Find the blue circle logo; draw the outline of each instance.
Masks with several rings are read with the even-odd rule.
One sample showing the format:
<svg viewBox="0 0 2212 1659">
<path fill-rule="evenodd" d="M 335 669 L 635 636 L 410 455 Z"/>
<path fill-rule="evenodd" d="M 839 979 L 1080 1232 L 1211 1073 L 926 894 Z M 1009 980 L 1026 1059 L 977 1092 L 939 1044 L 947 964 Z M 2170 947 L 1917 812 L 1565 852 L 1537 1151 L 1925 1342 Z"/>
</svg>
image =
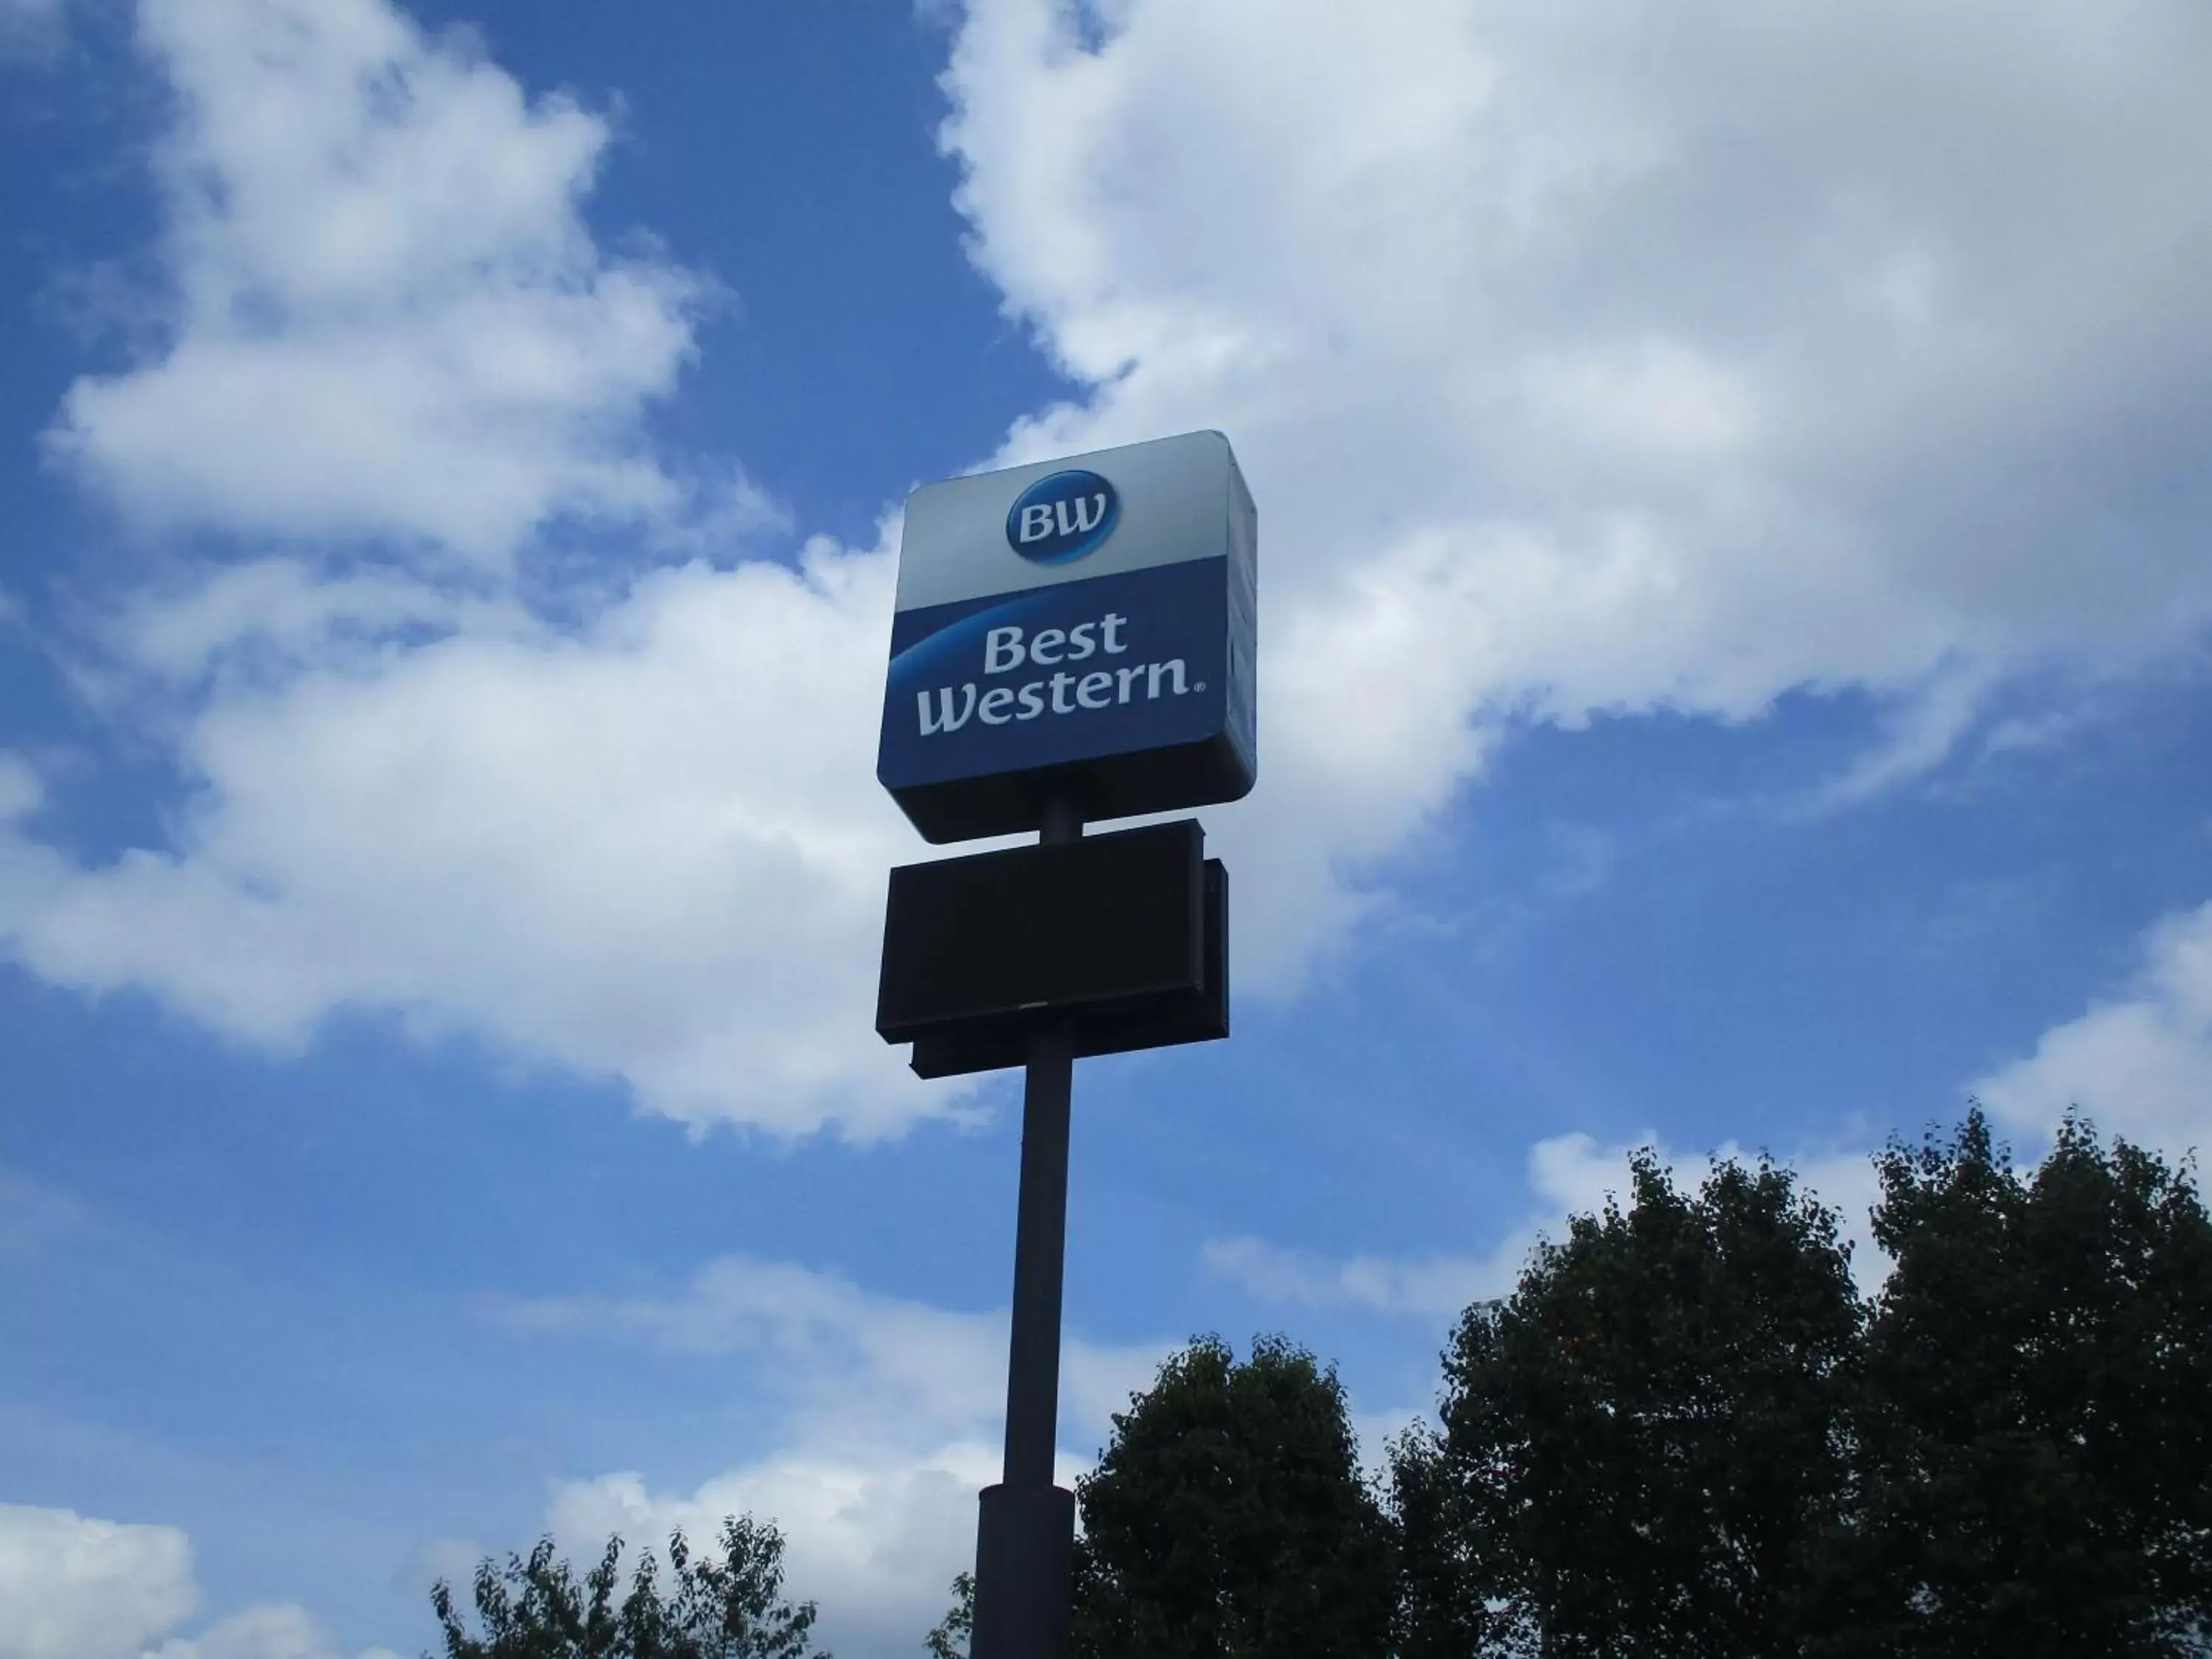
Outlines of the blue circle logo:
<svg viewBox="0 0 2212 1659">
<path fill-rule="evenodd" d="M 1032 483 L 1016 500 L 1006 518 L 1006 532 L 1009 545 L 1024 558 L 1040 564 L 1058 565 L 1080 559 L 1103 544 L 1117 526 L 1120 505 L 1118 492 L 1108 480 L 1089 471 L 1072 470 L 1051 473 Z"/>
</svg>

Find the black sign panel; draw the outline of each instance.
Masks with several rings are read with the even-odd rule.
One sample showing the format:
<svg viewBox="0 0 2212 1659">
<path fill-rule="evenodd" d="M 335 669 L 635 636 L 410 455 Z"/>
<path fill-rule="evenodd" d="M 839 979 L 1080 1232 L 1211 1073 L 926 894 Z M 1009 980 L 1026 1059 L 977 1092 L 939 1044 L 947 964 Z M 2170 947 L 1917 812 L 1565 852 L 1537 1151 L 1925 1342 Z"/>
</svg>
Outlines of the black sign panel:
<svg viewBox="0 0 2212 1659">
<path fill-rule="evenodd" d="M 886 1041 L 915 1042 L 914 1069 L 929 1077 L 1022 1064 L 1028 1031 L 1043 1017 L 1073 1020 L 1078 1054 L 1091 1054 L 1226 1036 L 1226 876 L 1218 862 L 1202 859 L 1202 830 L 1194 820 L 903 867 L 892 871 L 876 1026 Z"/>
</svg>

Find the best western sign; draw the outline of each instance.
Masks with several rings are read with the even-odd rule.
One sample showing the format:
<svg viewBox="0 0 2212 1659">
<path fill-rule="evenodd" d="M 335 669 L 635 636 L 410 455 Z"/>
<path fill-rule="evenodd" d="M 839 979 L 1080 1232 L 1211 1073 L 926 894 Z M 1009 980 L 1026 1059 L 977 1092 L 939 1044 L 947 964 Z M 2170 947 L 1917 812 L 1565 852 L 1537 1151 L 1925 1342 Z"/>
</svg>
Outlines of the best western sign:
<svg viewBox="0 0 2212 1659">
<path fill-rule="evenodd" d="M 907 501 L 878 775 L 927 840 L 941 842 L 1035 828 L 1047 793 L 1073 792 L 1087 819 L 1112 817 L 1232 800 L 1249 792 L 1255 776 L 1255 510 L 1225 438 L 1202 432 L 920 487 Z"/>
</svg>

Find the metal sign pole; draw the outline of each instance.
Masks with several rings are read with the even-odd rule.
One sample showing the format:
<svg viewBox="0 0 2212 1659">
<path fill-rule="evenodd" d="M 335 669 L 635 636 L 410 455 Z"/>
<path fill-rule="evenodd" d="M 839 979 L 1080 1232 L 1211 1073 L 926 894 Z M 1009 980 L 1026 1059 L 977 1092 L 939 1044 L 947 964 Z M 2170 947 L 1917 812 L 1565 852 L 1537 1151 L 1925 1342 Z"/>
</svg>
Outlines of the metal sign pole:
<svg viewBox="0 0 2212 1659">
<path fill-rule="evenodd" d="M 1067 1650 L 1073 1589 L 1073 1495 L 1054 1483 L 1075 1030 L 1072 1019 L 1048 1021 L 1030 1034 L 1027 1048 L 1002 1483 L 981 1494 L 972 1659 L 1062 1659 Z M 1065 795 L 1048 800 L 1041 823 L 1040 844 L 1062 844 L 1082 837 L 1080 807 Z"/>
<path fill-rule="evenodd" d="M 1026 1066 L 1003 1479 L 981 1494 L 972 1642 L 973 1659 L 1066 1659 L 1073 1612 L 1075 1495 L 1054 1485 L 1073 1060 L 1224 1038 L 1229 1034 L 1228 876 L 1194 818 L 1085 836 L 1085 823 L 1138 818 L 1244 798 L 1256 781 L 1256 509 L 1225 435 L 1199 431 L 921 485 L 909 495 L 903 519 L 876 775 L 925 839 L 938 845 L 1038 830 L 1040 843 L 903 866 L 891 871 L 875 1030 L 887 1042 L 912 1044 L 911 1069 L 925 1079 Z"/>
</svg>

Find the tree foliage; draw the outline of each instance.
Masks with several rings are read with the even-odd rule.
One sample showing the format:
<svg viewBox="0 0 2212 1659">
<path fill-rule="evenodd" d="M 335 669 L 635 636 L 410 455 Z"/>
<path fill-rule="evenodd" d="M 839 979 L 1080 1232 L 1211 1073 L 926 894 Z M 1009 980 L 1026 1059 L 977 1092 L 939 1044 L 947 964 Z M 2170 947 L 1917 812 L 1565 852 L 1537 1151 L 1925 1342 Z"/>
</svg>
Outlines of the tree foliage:
<svg viewBox="0 0 2212 1659">
<path fill-rule="evenodd" d="M 1386 1504 L 1364 1480 L 1339 1378 L 1284 1337 L 1261 1338 L 1243 1362 L 1217 1337 L 1194 1340 L 1118 1416 L 1097 1469 L 1079 1482 L 1074 1650 L 1083 1659 L 1977 1659 L 1987 1654 L 2200 1657 L 2212 1651 L 2212 1224 L 2191 1171 L 2069 1120 L 2039 1167 L 2016 1170 L 1978 1109 L 1954 1132 L 1884 1152 L 1872 1232 L 1891 1268 L 1869 1297 L 1856 1290 L 1838 1219 L 1776 1164 L 1723 1164 L 1687 1191 L 1649 1153 L 1632 1159 L 1628 1192 L 1535 1251 L 1510 1297 L 1469 1309 L 1449 1339 L 1438 1420 L 1392 1446 Z M 814 1607 L 783 1600 L 782 1539 L 771 1524 L 731 1519 L 715 1551 L 695 1557 L 680 1534 L 623 1578 L 619 1539 L 580 1577 L 547 1541 L 475 1575 L 472 1627 L 442 1582 L 433 1594 L 447 1659 L 813 1659 Z M 960 1575 L 951 1610 L 923 1644 L 932 1659 L 963 1656 L 972 1631 L 974 1580 Z"/>
<path fill-rule="evenodd" d="M 972 1640 L 975 1613 L 975 1577 L 971 1572 L 963 1571 L 956 1575 L 951 1585 L 953 1602 L 944 1617 L 925 1638 L 924 1648 L 930 1659 L 969 1659 Z"/>
<path fill-rule="evenodd" d="M 1977 1109 L 1954 1135 L 1885 1152 L 1873 1231 L 1894 1269 L 1870 1302 L 1852 1291 L 1834 1216 L 1800 1194 L 1786 1170 L 1723 1166 L 1688 1195 L 1647 1155 L 1632 1164 L 1630 1204 L 1575 1220 L 1565 1242 L 1539 1249 L 1510 1299 L 1468 1311 L 1447 1349 L 1440 1428 L 1408 1436 L 1393 1449 L 1392 1484 L 1404 1563 L 1404 1659 L 1486 1655 L 2174 1655 L 2206 1652 L 2212 1626 L 2212 1224 L 2189 1175 L 2071 1121 L 2032 1177 L 2013 1170 Z"/>
<path fill-rule="evenodd" d="M 2124 1142 L 2104 1150 L 2087 1125 L 2069 1120 L 2030 1179 L 2011 1168 L 1978 1111 L 1948 1142 L 1891 1147 L 1879 1163 L 1883 1194 L 1874 1234 L 1895 1262 L 1869 1328 L 1860 1425 L 1865 1491 L 1849 1559 L 1859 1601 L 1856 1639 L 1832 1644 L 1836 1651 L 1939 1655 L 2037 1651 L 2118 1655 L 2196 1652 L 2212 1620 L 2212 1224 L 2188 1176 Z"/>
<path fill-rule="evenodd" d="M 619 1600 L 622 1539 L 611 1538 L 599 1562 L 580 1577 L 546 1537 L 527 1556 L 482 1561 L 472 1581 L 476 1633 L 456 1607 L 450 1586 L 441 1579 L 431 1592 L 447 1659 L 830 1659 L 810 1642 L 817 1609 L 811 1601 L 794 1606 L 782 1599 L 784 1540 L 774 1524 L 731 1516 L 725 1520 L 716 1552 L 695 1554 L 682 1532 L 672 1533 L 666 1548 L 669 1584 L 662 1588 L 658 1561 L 651 1552 L 641 1554 Z"/>
<path fill-rule="evenodd" d="M 1387 1651 L 1395 1583 L 1387 1518 L 1362 1478 L 1343 1390 L 1334 1373 L 1282 1338 L 1261 1338 L 1241 1364 L 1217 1337 L 1199 1339 L 1164 1362 L 1152 1387 L 1113 1419 L 1113 1434 L 1096 1470 L 1078 1484 L 1085 1529 L 1078 1546 L 1075 1650 L 1086 1659 L 1369 1659 Z"/>
<path fill-rule="evenodd" d="M 1408 1656 L 1529 1652 L 1559 1655 L 1770 1654 L 1787 1651 L 1807 1617 L 1799 1587 L 1843 1493 L 1844 1380 L 1863 1319 L 1832 1217 L 1799 1194 L 1786 1170 L 1723 1166 L 1696 1194 L 1683 1194 L 1648 1154 L 1632 1165 L 1632 1204 L 1575 1220 L 1565 1243 L 1541 1247 L 1510 1300 L 1468 1310 L 1447 1351 L 1441 1432 L 1408 1436 L 1394 1450 L 1393 1484 L 1407 1553 Z"/>
</svg>

